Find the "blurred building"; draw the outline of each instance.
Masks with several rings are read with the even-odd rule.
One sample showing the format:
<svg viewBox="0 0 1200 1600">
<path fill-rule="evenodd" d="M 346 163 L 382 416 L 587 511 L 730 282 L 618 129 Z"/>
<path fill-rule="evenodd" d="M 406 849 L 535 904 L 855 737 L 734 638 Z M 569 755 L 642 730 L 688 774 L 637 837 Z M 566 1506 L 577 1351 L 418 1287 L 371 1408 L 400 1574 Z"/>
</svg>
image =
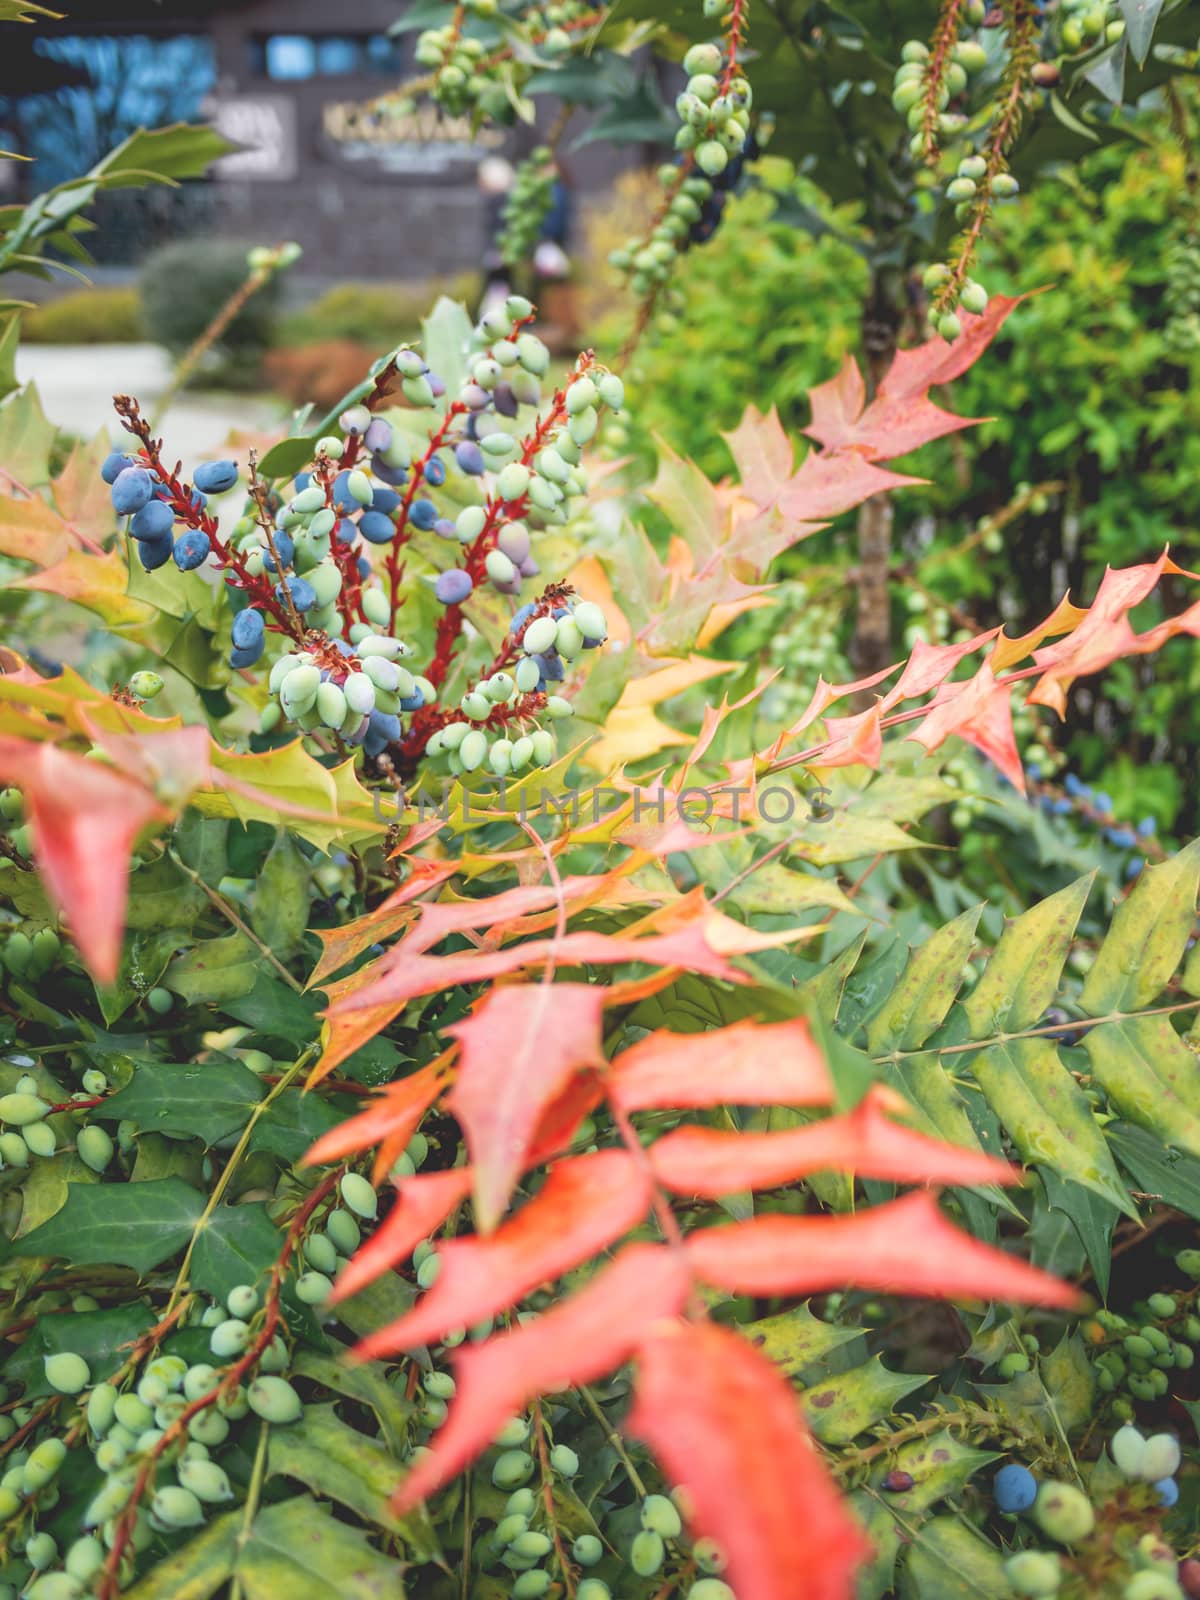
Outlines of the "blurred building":
<svg viewBox="0 0 1200 1600">
<path fill-rule="evenodd" d="M 482 251 L 482 219 L 477 177 L 479 162 L 498 149 L 515 161 L 537 138 L 531 130 L 471 139 L 469 126 L 427 107 L 404 122 L 363 111 L 363 106 L 413 73 L 414 33 L 388 34 L 408 0 L 354 0 L 336 9 L 323 0 L 125 0 L 63 0 L 71 15 L 60 22 L 0 26 L 0 147 L 33 158 L 31 162 L 0 162 L 0 204 L 18 200 L 81 173 L 137 127 L 207 119 L 243 148 L 219 162 L 211 178 L 170 189 L 116 191 L 101 197 L 92 248 L 104 264 L 136 263 L 158 242 L 204 231 L 265 243 L 295 238 L 304 248 L 306 277 L 418 279 L 477 265 Z M 572 178 L 585 189 L 604 185 L 612 162 L 592 147 L 582 152 Z"/>
</svg>

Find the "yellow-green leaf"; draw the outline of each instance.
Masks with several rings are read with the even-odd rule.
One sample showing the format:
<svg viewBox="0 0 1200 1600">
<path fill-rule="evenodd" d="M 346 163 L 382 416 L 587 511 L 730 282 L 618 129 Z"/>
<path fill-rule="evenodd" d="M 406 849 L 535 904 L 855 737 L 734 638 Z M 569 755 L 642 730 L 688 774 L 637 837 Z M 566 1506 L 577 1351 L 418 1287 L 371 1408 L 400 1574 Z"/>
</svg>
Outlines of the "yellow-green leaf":
<svg viewBox="0 0 1200 1600">
<path fill-rule="evenodd" d="M 869 1049 L 876 1053 L 919 1048 L 944 1020 L 962 981 L 962 973 L 983 907 L 971 908 L 931 935 L 911 956 L 895 990 L 872 1020 L 868 1032 Z"/>
<path fill-rule="evenodd" d="M 1200 840 L 1196 840 L 1171 859 L 1143 870 L 1131 894 L 1117 910 L 1108 933 L 1083 986 L 1079 1004 L 1088 1015 L 1099 1016 L 1120 1011 L 1133 1012 L 1149 1004 L 1161 993 L 1183 956 L 1193 925 L 1200 872 Z"/>
<path fill-rule="evenodd" d="M 1055 995 L 1077 924 L 1094 880 L 1094 873 L 1079 879 L 1007 923 L 981 977 L 962 1004 L 973 1038 L 986 1038 L 994 1034 L 1026 1029 L 1041 1017 Z"/>
</svg>

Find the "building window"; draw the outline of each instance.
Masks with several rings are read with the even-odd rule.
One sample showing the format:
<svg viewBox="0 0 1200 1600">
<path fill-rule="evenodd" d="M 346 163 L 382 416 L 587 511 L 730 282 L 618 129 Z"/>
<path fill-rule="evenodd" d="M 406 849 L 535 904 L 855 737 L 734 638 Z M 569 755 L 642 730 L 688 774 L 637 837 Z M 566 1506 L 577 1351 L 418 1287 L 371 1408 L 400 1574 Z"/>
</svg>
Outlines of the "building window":
<svg viewBox="0 0 1200 1600">
<path fill-rule="evenodd" d="M 316 78 L 335 78 L 374 73 L 394 74 L 399 70 L 400 57 L 396 42 L 384 35 L 354 34 L 280 34 L 258 36 L 251 41 L 252 65 L 256 74 L 277 81 L 301 81 Z"/>
</svg>

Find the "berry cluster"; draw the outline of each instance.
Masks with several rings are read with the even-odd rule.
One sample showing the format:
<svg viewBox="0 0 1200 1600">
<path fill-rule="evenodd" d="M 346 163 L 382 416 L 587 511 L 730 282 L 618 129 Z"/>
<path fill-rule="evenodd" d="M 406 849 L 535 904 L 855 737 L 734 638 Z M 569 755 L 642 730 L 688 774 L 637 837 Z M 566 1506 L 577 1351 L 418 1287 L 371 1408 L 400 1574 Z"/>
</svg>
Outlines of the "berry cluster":
<svg viewBox="0 0 1200 1600">
<path fill-rule="evenodd" d="M 220 1299 L 191 1294 L 173 1304 L 159 1323 L 135 1343 L 122 1365 L 98 1379 L 86 1357 L 64 1348 L 42 1357 L 45 1402 L 8 1405 L 0 1417 L 0 1439 L 9 1444 L 0 1490 L 0 1551 L 6 1556 L 5 1575 L 30 1600 L 81 1600 L 85 1594 L 113 1595 L 136 1581 L 139 1556 L 160 1537 L 197 1527 L 235 1497 L 244 1473 L 245 1430 L 262 1421 L 281 1428 L 300 1421 L 305 1403 L 286 1374 L 292 1361 L 281 1297 L 285 1288 L 302 1304 L 318 1305 L 328 1297 L 333 1274 L 362 1242 L 357 1219 L 375 1217 L 376 1194 L 364 1177 L 348 1172 L 331 1176 L 312 1191 L 293 1220 L 278 1262 L 261 1284 L 237 1283 Z M 88 1449 L 94 1467 L 77 1478 L 85 1493 L 65 1495 L 58 1479 L 70 1450 Z M 61 1296 L 64 1311 L 99 1312 L 98 1301 L 87 1295 Z M 303 1270 L 288 1269 L 303 1252 Z M 6 1583 L 2 1593 L 16 1597 L 17 1589 Z"/>
<path fill-rule="evenodd" d="M 1134 1402 L 1149 1403 L 1163 1398 L 1170 1390 L 1170 1372 L 1191 1370 L 1196 1360 L 1196 1349 L 1200 1344 L 1200 1308 L 1197 1304 L 1197 1289 L 1178 1294 L 1157 1292 L 1132 1307 L 1129 1317 L 1104 1309 L 1086 1322 L 1083 1332 L 1093 1350 L 1097 1384 L 1102 1393 L 1110 1396 L 1110 1409 L 1115 1417 L 1128 1421 L 1134 1417 Z M 1183 1250 L 1176 1258 L 1176 1264 L 1193 1279 L 1200 1279 L 1200 1250 Z"/>
<path fill-rule="evenodd" d="M 166 466 L 134 402 L 118 398 L 118 413 L 142 446 L 136 456 L 114 451 L 102 473 L 147 571 L 173 561 L 183 573 L 209 566 L 222 572 L 232 609 L 230 665 L 244 671 L 260 663 L 274 634 L 289 645 L 272 663 L 263 732 L 287 723 L 376 758 L 393 746 L 409 771 L 438 734 L 436 753 L 449 753 L 460 738 L 469 752 L 450 761 L 455 772 L 478 767 L 469 721 L 516 734 L 517 765 L 551 759 L 554 739 L 538 722 L 571 714 L 568 700 L 544 693 L 547 682 L 564 678 L 563 665 L 607 637 L 603 616 L 564 585 L 553 585 L 518 611 L 508 643 L 454 712 L 435 707 L 463 629 L 463 607 L 479 584 L 514 598 L 539 570 L 532 551 L 534 532 L 565 523 L 588 485 L 581 466 L 583 448 L 598 432 L 601 409 L 620 410 L 624 397 L 620 378 L 597 368 L 588 352 L 524 437 L 508 426 L 524 408 L 539 408 L 550 353 L 529 327 L 534 308 L 521 296 L 510 297 L 503 311 L 488 311 L 475 329 L 467 379 L 454 399 L 418 352 L 402 347 L 383 366 L 370 401 L 342 411 L 335 431 L 313 441 L 311 466 L 296 476 L 290 497 L 272 492 L 251 467 L 249 496 L 227 539 L 208 498 L 230 492 L 240 479 L 233 461 L 206 462 L 188 485 Z M 403 663 L 413 650 L 396 632 L 397 617 L 413 585 L 402 558 L 421 535 L 420 553 L 429 569 L 423 581 L 442 610 L 426 675 Z M 410 408 L 438 410 L 438 421 L 414 444 L 411 409 L 379 407 L 395 381 Z M 129 688 L 136 698 L 148 698 L 156 679 Z M 525 655 L 514 678 L 501 669 Z"/>
<path fill-rule="evenodd" d="M 31 1156 L 53 1159 L 59 1152 L 61 1135 L 47 1119 L 54 1113 L 68 1113 L 93 1107 L 107 1094 L 109 1086 L 106 1074 L 91 1067 L 84 1072 L 80 1090 L 73 1093 L 66 1102 L 57 1104 L 45 1098 L 36 1077 L 24 1072 L 11 1091 L 0 1096 L 0 1169 L 28 1167 Z M 73 1130 L 75 1152 L 86 1166 L 96 1173 L 104 1173 L 112 1162 L 116 1148 L 113 1138 L 105 1129 L 94 1123 L 68 1124 Z"/>
<path fill-rule="evenodd" d="M 1092 48 L 1102 40 L 1109 44 L 1114 43 L 1123 35 L 1124 25 L 1119 4 L 1106 4 L 1104 0 L 1062 0 L 1056 11 L 1058 41 L 1064 54 L 1075 55 Z"/>
<path fill-rule="evenodd" d="M 464 27 L 469 16 L 489 23 L 500 11 L 498 0 L 464 0 L 445 25 L 423 31 L 416 42 L 415 61 L 429 72 L 429 78 L 409 85 L 409 91 L 426 87 L 434 100 L 452 115 L 476 114 L 500 125 L 510 125 L 518 118 L 533 121 L 533 107 L 520 91 L 535 71 L 562 62 L 572 51 L 579 37 L 605 17 L 604 7 L 577 0 L 560 0 L 518 15 L 505 15 L 505 32 L 514 42 L 492 50 Z"/>
<path fill-rule="evenodd" d="M 546 146 L 539 146 L 517 167 L 512 186 L 505 199 L 502 215 L 502 230 L 498 242 L 501 259 L 508 267 L 515 267 L 528 260 L 532 255 L 539 239 L 544 221 L 552 205 L 556 172 L 552 151 Z"/>
</svg>

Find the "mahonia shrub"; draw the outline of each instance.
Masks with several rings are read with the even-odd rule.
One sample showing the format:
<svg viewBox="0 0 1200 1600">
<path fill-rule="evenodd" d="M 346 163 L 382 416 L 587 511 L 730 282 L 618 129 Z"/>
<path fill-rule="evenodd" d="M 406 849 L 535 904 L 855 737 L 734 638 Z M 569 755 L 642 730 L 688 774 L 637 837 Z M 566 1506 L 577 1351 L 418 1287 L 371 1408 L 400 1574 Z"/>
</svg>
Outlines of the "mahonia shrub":
<svg viewBox="0 0 1200 1600">
<path fill-rule="evenodd" d="M 0 1107 L 7 1340 L 0 1411 L 0 1582 L 35 1599 L 244 1592 L 783 1600 L 786 1595 L 1194 1594 L 1197 1476 L 1180 1438 L 1200 1324 L 1200 1105 L 1193 1068 L 1199 849 L 1151 846 L 1115 905 L 1083 875 L 1015 915 L 907 888 L 901 869 L 955 791 L 940 774 L 948 748 L 972 750 L 1042 828 L 1062 827 L 1023 765 L 1015 727 L 1064 708 L 1075 680 L 1200 633 L 1200 600 L 1139 631 L 1131 619 L 1167 578 L 1190 581 L 1166 555 L 1107 572 L 1087 607 L 1066 596 L 1021 637 L 994 626 L 853 683 L 816 677 L 781 717 L 759 663 L 713 653 L 739 618 L 789 603 L 769 583 L 774 563 L 866 497 L 912 482 L 883 463 L 969 425 L 928 397 L 976 362 L 1016 303 L 998 296 L 957 335 L 902 352 L 870 400 L 853 360 L 813 392 L 808 453 L 753 407 L 726 440 L 737 477 L 716 482 L 668 451 L 644 493 L 580 459 L 621 388 L 589 353 L 543 397 L 529 306 L 510 301 L 503 328 L 445 309 L 331 413 L 247 463 L 247 498 L 215 510 L 242 475 L 232 457 L 181 475 L 131 399 L 118 399 L 130 446 L 78 445 L 59 470 L 28 391 L 0 408 L 0 458 L 24 463 L 0 505 L 0 549 L 19 569 L 17 627 L 30 635 L 69 600 L 98 619 L 96 655 L 48 676 L 6 644 L 0 681 L 4 1007 Z M 538 744 L 551 722 L 593 730 L 572 749 Z M 911 1367 L 914 1315 L 934 1325 Z"/>
</svg>

